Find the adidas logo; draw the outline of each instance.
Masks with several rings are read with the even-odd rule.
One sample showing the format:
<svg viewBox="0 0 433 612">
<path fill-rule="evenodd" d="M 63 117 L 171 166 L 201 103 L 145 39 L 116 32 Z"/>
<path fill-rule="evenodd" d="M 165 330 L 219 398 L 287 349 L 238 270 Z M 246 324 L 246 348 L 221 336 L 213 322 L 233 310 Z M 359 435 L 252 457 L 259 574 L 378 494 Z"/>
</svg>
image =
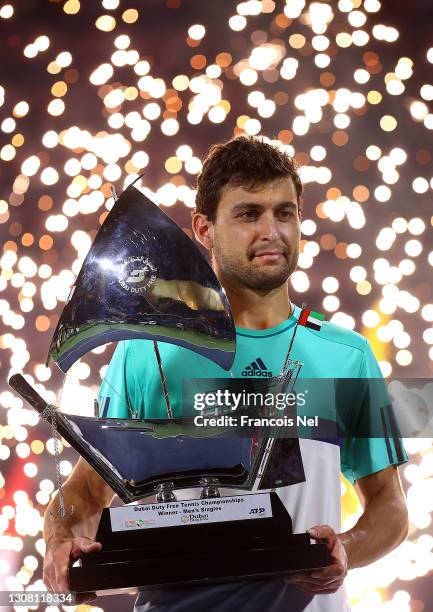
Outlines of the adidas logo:
<svg viewBox="0 0 433 612">
<path fill-rule="evenodd" d="M 258 357 L 249 365 L 242 371 L 242 376 L 251 377 L 272 377 L 272 372 L 268 370 L 262 359 Z"/>
</svg>

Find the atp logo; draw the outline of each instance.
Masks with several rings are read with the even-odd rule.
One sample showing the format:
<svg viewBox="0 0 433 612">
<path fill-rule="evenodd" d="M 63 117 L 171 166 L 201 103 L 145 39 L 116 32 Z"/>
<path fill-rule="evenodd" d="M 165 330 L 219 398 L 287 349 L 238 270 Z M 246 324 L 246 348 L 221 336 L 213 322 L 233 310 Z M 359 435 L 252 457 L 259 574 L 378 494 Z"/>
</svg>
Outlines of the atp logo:
<svg viewBox="0 0 433 612">
<path fill-rule="evenodd" d="M 242 376 L 249 377 L 263 377 L 272 378 L 272 372 L 268 370 L 262 359 L 258 357 L 242 371 Z"/>
<path fill-rule="evenodd" d="M 156 274 L 157 270 L 155 266 L 151 263 L 149 259 L 141 256 L 135 256 L 124 260 L 120 265 L 117 277 L 122 288 L 131 293 L 141 294 L 147 292 L 154 284 L 157 278 Z"/>
</svg>

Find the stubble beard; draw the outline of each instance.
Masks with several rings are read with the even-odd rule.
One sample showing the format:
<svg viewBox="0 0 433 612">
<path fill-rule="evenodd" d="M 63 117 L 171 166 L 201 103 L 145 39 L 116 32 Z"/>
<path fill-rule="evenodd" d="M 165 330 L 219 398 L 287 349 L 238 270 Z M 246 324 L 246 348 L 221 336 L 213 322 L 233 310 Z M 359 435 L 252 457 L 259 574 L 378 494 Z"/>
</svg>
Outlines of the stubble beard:
<svg viewBox="0 0 433 612">
<path fill-rule="evenodd" d="M 215 245 L 213 252 L 213 256 L 218 269 L 225 280 L 229 282 L 232 286 L 242 287 L 258 291 L 268 292 L 276 289 L 285 284 L 297 267 L 298 253 L 288 252 L 284 253 L 284 260 L 277 266 L 257 266 L 254 262 L 255 260 L 248 257 L 244 260 L 239 257 L 228 255 Z"/>
</svg>

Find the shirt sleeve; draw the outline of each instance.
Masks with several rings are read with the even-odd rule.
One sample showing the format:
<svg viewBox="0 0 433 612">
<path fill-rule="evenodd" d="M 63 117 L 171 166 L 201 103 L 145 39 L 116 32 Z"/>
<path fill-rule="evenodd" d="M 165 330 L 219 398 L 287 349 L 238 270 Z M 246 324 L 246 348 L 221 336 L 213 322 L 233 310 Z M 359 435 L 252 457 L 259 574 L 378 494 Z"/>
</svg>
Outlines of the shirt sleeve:
<svg viewBox="0 0 433 612">
<path fill-rule="evenodd" d="M 341 451 L 341 468 L 344 475 L 352 484 L 357 480 L 365 476 L 382 470 L 392 465 L 399 465 L 408 461 L 395 417 L 387 387 L 379 366 L 368 341 L 366 340 L 359 374 L 361 395 L 353 410 L 356 413 L 351 415 L 351 423 L 355 425 L 351 435 L 344 436 Z"/>
<path fill-rule="evenodd" d="M 143 397 L 140 386 L 137 386 L 134 356 L 132 347 L 130 341 L 120 341 L 117 345 L 100 387 L 98 396 L 99 414 L 100 418 L 131 418 L 137 410 L 140 417 L 142 410 Z"/>
</svg>

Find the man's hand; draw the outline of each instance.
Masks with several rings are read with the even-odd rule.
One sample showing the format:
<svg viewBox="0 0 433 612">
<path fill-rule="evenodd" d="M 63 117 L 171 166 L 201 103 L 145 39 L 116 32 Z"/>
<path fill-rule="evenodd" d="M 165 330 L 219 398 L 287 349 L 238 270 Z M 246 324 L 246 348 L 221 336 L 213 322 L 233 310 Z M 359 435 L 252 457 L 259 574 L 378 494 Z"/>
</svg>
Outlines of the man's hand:
<svg viewBox="0 0 433 612">
<path fill-rule="evenodd" d="M 43 581 L 47 587 L 51 592 L 69 592 L 68 575 L 69 565 L 84 555 L 93 552 L 101 550 L 102 546 L 99 542 L 92 541 L 89 537 L 77 537 L 69 539 L 63 539 L 58 537 L 54 537 L 49 540 L 45 554 L 43 570 Z M 80 597 L 80 604 L 84 601 L 90 601 L 97 598 L 94 593 L 86 593 L 84 597 Z"/>
<path fill-rule="evenodd" d="M 68 578 L 69 565 L 85 554 L 98 551 L 103 547 L 100 543 L 94 541 L 103 508 L 109 506 L 114 496 L 114 492 L 84 459 L 80 457 L 71 474 L 63 485 L 64 503 L 66 507 L 73 507 L 74 511 L 67 517 L 62 518 L 59 514 L 60 507 L 58 494 L 53 498 L 47 507 L 44 518 L 44 539 L 46 543 L 46 549 L 43 572 L 43 580 L 48 589 L 53 592 L 64 592 L 69 591 Z M 94 593 L 80 594 L 79 603 L 97 598 Z"/>
<path fill-rule="evenodd" d="M 315 570 L 311 572 L 303 572 L 288 577 L 287 580 L 302 590 L 316 594 L 328 594 L 336 592 L 342 585 L 347 574 L 348 570 L 348 559 L 344 546 L 332 528 L 327 525 L 315 526 L 308 530 L 311 537 L 327 545 L 332 561 L 330 565 L 321 570 Z"/>
</svg>

